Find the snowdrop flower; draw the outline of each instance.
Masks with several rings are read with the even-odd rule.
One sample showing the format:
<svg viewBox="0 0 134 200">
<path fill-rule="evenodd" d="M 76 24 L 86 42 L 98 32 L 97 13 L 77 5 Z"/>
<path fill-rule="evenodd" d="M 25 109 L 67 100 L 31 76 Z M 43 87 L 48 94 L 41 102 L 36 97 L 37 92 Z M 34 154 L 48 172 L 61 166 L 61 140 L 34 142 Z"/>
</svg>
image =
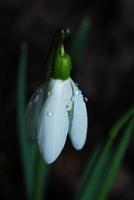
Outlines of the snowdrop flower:
<svg viewBox="0 0 134 200">
<path fill-rule="evenodd" d="M 68 134 L 75 149 L 80 150 L 84 145 L 86 140 L 87 130 L 87 112 L 85 103 L 84 98 L 81 92 L 77 86 L 70 77 L 71 65 L 71 61 L 69 55 L 65 53 L 63 43 L 57 50 L 53 63 L 51 77 L 48 82 L 39 88 L 33 95 L 28 105 L 26 113 L 26 120 L 28 129 L 31 134 L 37 137 L 37 139 L 40 151 L 45 161 L 49 164 L 55 161 L 60 154 L 65 144 Z"/>
</svg>

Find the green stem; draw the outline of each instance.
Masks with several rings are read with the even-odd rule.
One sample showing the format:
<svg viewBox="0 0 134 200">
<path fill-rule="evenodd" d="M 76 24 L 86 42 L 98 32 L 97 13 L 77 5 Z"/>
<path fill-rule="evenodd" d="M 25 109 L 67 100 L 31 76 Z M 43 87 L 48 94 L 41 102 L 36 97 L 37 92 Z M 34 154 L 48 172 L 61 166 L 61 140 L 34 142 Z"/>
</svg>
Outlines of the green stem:
<svg viewBox="0 0 134 200">
<path fill-rule="evenodd" d="M 97 200 L 104 200 L 106 199 L 111 187 L 116 174 L 119 168 L 124 156 L 130 141 L 132 134 L 134 130 L 134 118 L 132 119 L 131 119 L 127 127 L 125 133 L 124 131 L 124 135 L 123 135 L 119 144 L 117 147 L 115 154 L 111 161 L 111 165 L 109 171 L 108 169 L 108 173 L 107 173 L 103 183 L 99 194 Z"/>
<path fill-rule="evenodd" d="M 117 121 L 117 122 L 111 131 L 108 139 L 104 147 L 101 151 L 101 153 L 93 168 L 94 169 L 90 169 L 92 173 L 88 173 L 91 174 L 88 178 L 87 183 L 83 190 L 83 191 L 80 192 L 79 197 L 78 199 L 82 200 L 86 200 L 91 199 L 93 200 L 97 194 L 96 192 L 97 192 L 100 187 L 101 186 L 97 184 L 102 181 L 102 175 L 105 174 L 104 171 L 104 169 L 108 170 L 109 168 L 107 167 L 109 162 L 109 159 L 111 155 L 112 145 L 114 141 L 114 140 L 120 132 L 120 131 L 123 127 L 134 114 L 134 110 L 133 108 L 130 110 L 122 116 L 120 120 Z"/>
<path fill-rule="evenodd" d="M 17 87 L 17 109 L 18 133 L 20 135 L 18 135 L 21 153 L 21 157 L 23 166 L 25 183 L 26 187 L 27 194 L 27 198 L 30 199 L 31 193 L 32 188 L 30 171 L 29 164 L 29 147 L 28 142 L 27 135 L 24 122 L 25 103 L 26 99 L 25 100 L 26 94 L 26 73 L 27 55 L 27 46 L 24 42 L 21 46 L 21 52 L 19 68 L 18 74 Z"/>
<path fill-rule="evenodd" d="M 39 152 L 38 151 L 37 158 L 37 162 L 36 162 L 37 164 L 35 176 L 35 180 L 34 183 L 35 183 L 34 187 L 34 191 L 33 195 L 34 193 L 33 199 L 36 200 L 42 200 L 45 193 L 46 187 L 46 180 L 44 179 L 47 179 L 47 167 Z"/>
</svg>

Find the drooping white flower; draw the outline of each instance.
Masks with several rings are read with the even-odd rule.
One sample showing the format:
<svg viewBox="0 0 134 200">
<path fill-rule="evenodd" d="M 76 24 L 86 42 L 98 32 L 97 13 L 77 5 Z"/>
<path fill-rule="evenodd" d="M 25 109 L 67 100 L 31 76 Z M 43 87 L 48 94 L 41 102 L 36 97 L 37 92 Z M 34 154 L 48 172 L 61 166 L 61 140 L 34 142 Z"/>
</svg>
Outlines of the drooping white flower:
<svg viewBox="0 0 134 200">
<path fill-rule="evenodd" d="M 68 59 L 67 61 L 63 50 L 60 60 L 56 61 L 54 71 L 59 67 L 59 72 L 56 72 L 48 82 L 47 86 L 44 85 L 38 89 L 33 95 L 30 101 L 26 112 L 26 116 L 27 126 L 31 135 L 37 136 L 37 139 L 40 151 L 44 159 L 48 164 L 54 162 L 60 154 L 65 144 L 68 133 L 69 134 L 71 141 L 73 145 L 77 150 L 81 149 L 84 145 L 86 140 L 87 130 L 87 112 L 85 102 L 82 93 L 70 77 L 70 74 L 66 68 L 68 64 Z M 65 68 L 62 67 L 65 66 Z"/>
</svg>

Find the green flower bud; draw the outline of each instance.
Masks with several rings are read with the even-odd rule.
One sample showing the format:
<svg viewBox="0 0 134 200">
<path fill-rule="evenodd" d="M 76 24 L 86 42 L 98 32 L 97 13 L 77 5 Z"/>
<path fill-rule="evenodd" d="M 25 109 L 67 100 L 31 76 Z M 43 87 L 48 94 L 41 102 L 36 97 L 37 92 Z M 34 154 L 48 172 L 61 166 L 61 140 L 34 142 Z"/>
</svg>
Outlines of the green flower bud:
<svg viewBox="0 0 134 200">
<path fill-rule="evenodd" d="M 71 67 L 71 60 L 70 56 L 66 53 L 64 49 L 64 45 L 62 43 L 58 48 L 56 52 L 56 54 L 53 61 L 52 72 L 52 77 L 55 79 L 65 80 L 69 78 L 70 77 Z"/>
</svg>

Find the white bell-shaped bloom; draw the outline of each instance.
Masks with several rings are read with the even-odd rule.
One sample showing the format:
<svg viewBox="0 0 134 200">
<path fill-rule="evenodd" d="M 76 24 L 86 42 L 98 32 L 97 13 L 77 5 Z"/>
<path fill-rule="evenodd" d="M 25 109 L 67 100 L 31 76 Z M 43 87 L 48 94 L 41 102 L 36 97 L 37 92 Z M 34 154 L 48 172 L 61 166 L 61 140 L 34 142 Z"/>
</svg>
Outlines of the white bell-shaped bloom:
<svg viewBox="0 0 134 200">
<path fill-rule="evenodd" d="M 51 78 L 46 89 L 45 85 L 41 87 L 35 92 L 30 101 L 26 113 L 26 119 L 28 128 L 30 133 L 36 134 L 39 146 L 40 151 L 44 159 L 47 163 L 51 163 L 55 161 L 60 154 L 64 146 L 66 141 L 67 136 L 68 132 L 73 145 L 77 150 L 81 149 L 84 145 L 86 140 L 87 130 L 87 112 L 86 107 L 83 96 L 81 92 L 74 82 L 69 78 L 65 80 L 60 80 Z"/>
<path fill-rule="evenodd" d="M 57 49 L 53 58 L 51 58 L 53 62 L 51 64 L 50 71 L 51 73 L 49 82 L 45 85 L 41 86 L 33 95 L 28 105 L 26 112 L 26 123 L 29 133 L 34 139 L 36 136 L 40 151 L 44 159 L 47 163 L 51 163 L 55 161 L 60 154 L 65 144 L 68 133 L 69 134 L 72 144 L 77 150 L 81 149 L 84 145 L 86 140 L 87 130 L 87 112 L 85 102 L 82 93 L 70 77 L 70 74 L 72 65 L 70 56 L 65 52 L 63 43 L 60 43 Z"/>
</svg>

